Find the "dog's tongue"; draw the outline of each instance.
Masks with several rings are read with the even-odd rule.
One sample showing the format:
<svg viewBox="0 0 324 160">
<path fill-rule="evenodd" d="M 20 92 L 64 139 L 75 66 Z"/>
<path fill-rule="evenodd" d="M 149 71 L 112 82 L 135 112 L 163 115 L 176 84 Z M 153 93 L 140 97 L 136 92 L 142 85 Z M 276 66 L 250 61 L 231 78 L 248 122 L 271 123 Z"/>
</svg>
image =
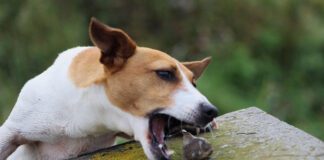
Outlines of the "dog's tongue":
<svg viewBox="0 0 324 160">
<path fill-rule="evenodd" d="M 164 119 L 161 117 L 156 117 L 152 122 L 152 133 L 155 139 L 158 144 L 157 144 L 160 151 L 166 159 L 169 159 L 170 155 L 169 155 L 167 147 L 165 143 L 164 142 L 165 135 L 164 131 L 165 123 Z"/>
<path fill-rule="evenodd" d="M 159 117 L 155 118 L 152 122 L 152 131 L 153 135 L 156 139 L 158 143 L 163 145 L 164 143 L 164 139 L 165 135 L 164 130 L 165 122 L 163 118 Z"/>
</svg>

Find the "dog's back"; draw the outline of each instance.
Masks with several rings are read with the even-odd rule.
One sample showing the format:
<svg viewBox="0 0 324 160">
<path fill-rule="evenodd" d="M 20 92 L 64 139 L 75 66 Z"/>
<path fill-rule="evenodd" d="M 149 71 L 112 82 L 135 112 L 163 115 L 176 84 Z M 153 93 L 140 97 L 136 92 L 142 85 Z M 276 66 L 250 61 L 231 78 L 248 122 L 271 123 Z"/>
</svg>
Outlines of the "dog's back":
<svg viewBox="0 0 324 160">
<path fill-rule="evenodd" d="M 26 83 L 22 89 L 20 93 L 16 103 L 10 115 L 4 124 L 4 126 L 15 126 L 16 128 L 10 128 L 16 130 L 24 130 L 26 131 L 31 130 L 32 133 L 39 128 L 47 128 L 46 125 L 51 126 L 53 125 L 48 123 L 59 123 L 58 120 L 63 120 L 71 116 L 69 112 L 64 112 L 64 109 L 69 109 L 68 105 L 74 102 L 68 102 L 74 99 L 70 96 L 76 96 L 78 89 L 72 85 L 72 82 L 68 78 L 68 69 L 71 62 L 74 57 L 83 50 L 84 50 L 88 47 L 78 47 L 66 51 L 60 54 L 54 63 L 46 70 L 42 73 L 33 78 Z M 59 112 L 62 117 L 52 117 L 54 112 Z M 54 128 L 49 128 L 48 131 L 57 132 Z M 41 137 L 36 137 L 37 140 Z M 51 106 L 49 107 L 43 107 L 45 106 Z"/>
<path fill-rule="evenodd" d="M 47 155 L 51 155 L 57 159 L 71 156 L 70 153 L 79 153 L 88 150 L 92 150 L 101 146 L 108 146 L 113 144 L 113 137 L 114 133 L 107 134 L 100 139 L 105 141 L 99 141 L 95 143 L 96 138 L 87 137 L 87 133 L 91 132 L 92 128 L 94 131 L 96 126 L 91 123 L 97 123 L 92 121 L 98 118 L 98 112 L 93 111 L 101 105 L 100 96 L 104 91 L 99 87 L 94 86 L 83 89 L 76 87 L 69 78 L 69 68 L 74 57 L 91 47 L 77 47 L 68 50 L 60 54 L 53 64 L 45 71 L 27 82 L 22 89 L 15 105 L 10 115 L 1 128 L 0 141 L 5 140 L 7 141 L 13 138 L 18 139 L 10 136 L 20 132 L 19 136 L 29 141 L 41 142 L 43 143 L 33 143 L 21 145 L 9 158 L 14 160 L 23 157 L 26 159 L 43 159 Z M 98 95 L 98 97 L 88 97 L 84 95 Z M 58 148 L 50 143 L 59 143 Z M 91 103 L 92 108 L 86 107 L 89 103 Z M 90 144 L 94 144 L 98 145 L 90 147 Z M 10 145 L 5 148 L 11 149 Z M 91 115 L 92 112 L 96 115 Z"/>
</svg>

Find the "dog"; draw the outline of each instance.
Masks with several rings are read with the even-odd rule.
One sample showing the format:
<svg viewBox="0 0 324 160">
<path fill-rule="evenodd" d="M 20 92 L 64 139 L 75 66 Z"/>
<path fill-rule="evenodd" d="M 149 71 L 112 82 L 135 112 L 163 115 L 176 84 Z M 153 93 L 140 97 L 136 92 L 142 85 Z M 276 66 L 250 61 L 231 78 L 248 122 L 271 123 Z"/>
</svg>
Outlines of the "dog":
<svg viewBox="0 0 324 160">
<path fill-rule="evenodd" d="M 122 30 L 107 26 L 95 18 L 91 18 L 89 29 L 90 38 L 95 46 L 89 47 L 77 47 L 62 52 L 47 70 L 28 81 L 23 87 L 18 97 L 17 101 L 8 118 L 0 128 L 0 159 L 28 159 L 32 160 L 39 159 L 45 160 L 66 159 L 113 145 L 117 135 L 126 135 L 133 138 L 141 143 L 144 152 L 148 159 L 170 159 L 170 154 L 165 143 L 165 137 L 178 129 L 181 133 L 180 125 L 184 125 L 201 128 L 212 122 L 219 112 L 196 88 L 195 83 L 210 62 L 210 58 L 191 62 L 180 62 L 161 51 L 139 46 Z"/>
</svg>

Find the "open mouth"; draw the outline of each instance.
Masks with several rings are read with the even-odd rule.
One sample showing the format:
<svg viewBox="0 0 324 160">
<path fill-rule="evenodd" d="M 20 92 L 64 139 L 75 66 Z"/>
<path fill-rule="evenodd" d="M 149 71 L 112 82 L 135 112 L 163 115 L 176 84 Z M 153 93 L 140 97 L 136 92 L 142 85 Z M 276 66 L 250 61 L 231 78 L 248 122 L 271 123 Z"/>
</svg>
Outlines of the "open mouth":
<svg viewBox="0 0 324 160">
<path fill-rule="evenodd" d="M 156 159 L 163 160 L 168 160 L 170 159 L 171 151 L 169 151 L 165 142 L 166 139 L 175 136 L 183 135 L 181 133 L 182 129 L 184 129 L 193 134 L 198 134 L 201 132 L 207 132 L 211 130 L 213 126 L 209 126 L 209 124 L 208 123 L 205 127 L 201 127 L 191 123 L 181 121 L 169 115 L 157 113 L 156 114 L 152 114 L 149 119 L 149 136 L 151 140 L 151 150 L 156 157 Z"/>
</svg>

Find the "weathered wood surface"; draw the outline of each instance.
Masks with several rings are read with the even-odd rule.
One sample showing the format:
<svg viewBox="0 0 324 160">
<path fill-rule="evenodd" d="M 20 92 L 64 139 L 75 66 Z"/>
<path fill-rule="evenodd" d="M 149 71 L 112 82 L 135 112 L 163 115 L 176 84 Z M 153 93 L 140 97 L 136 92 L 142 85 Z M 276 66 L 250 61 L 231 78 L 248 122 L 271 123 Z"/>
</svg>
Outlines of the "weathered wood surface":
<svg viewBox="0 0 324 160">
<path fill-rule="evenodd" d="M 217 118 L 219 129 L 215 130 L 211 133 L 207 133 L 199 136 L 207 138 L 212 144 L 214 148 L 214 152 L 211 159 L 223 160 L 234 159 L 240 160 L 249 159 L 260 159 L 264 160 L 271 159 L 293 159 L 324 159 L 324 142 L 286 123 L 281 121 L 259 109 L 254 107 L 249 108 L 226 114 Z M 145 156 L 138 142 L 129 142 L 111 148 L 105 149 L 76 158 L 76 160 L 84 160 L 88 159 L 103 160 L 146 160 Z M 167 142 L 169 148 L 175 151 L 174 155 L 171 157 L 174 159 L 182 159 L 182 137 L 172 139 Z"/>
</svg>

